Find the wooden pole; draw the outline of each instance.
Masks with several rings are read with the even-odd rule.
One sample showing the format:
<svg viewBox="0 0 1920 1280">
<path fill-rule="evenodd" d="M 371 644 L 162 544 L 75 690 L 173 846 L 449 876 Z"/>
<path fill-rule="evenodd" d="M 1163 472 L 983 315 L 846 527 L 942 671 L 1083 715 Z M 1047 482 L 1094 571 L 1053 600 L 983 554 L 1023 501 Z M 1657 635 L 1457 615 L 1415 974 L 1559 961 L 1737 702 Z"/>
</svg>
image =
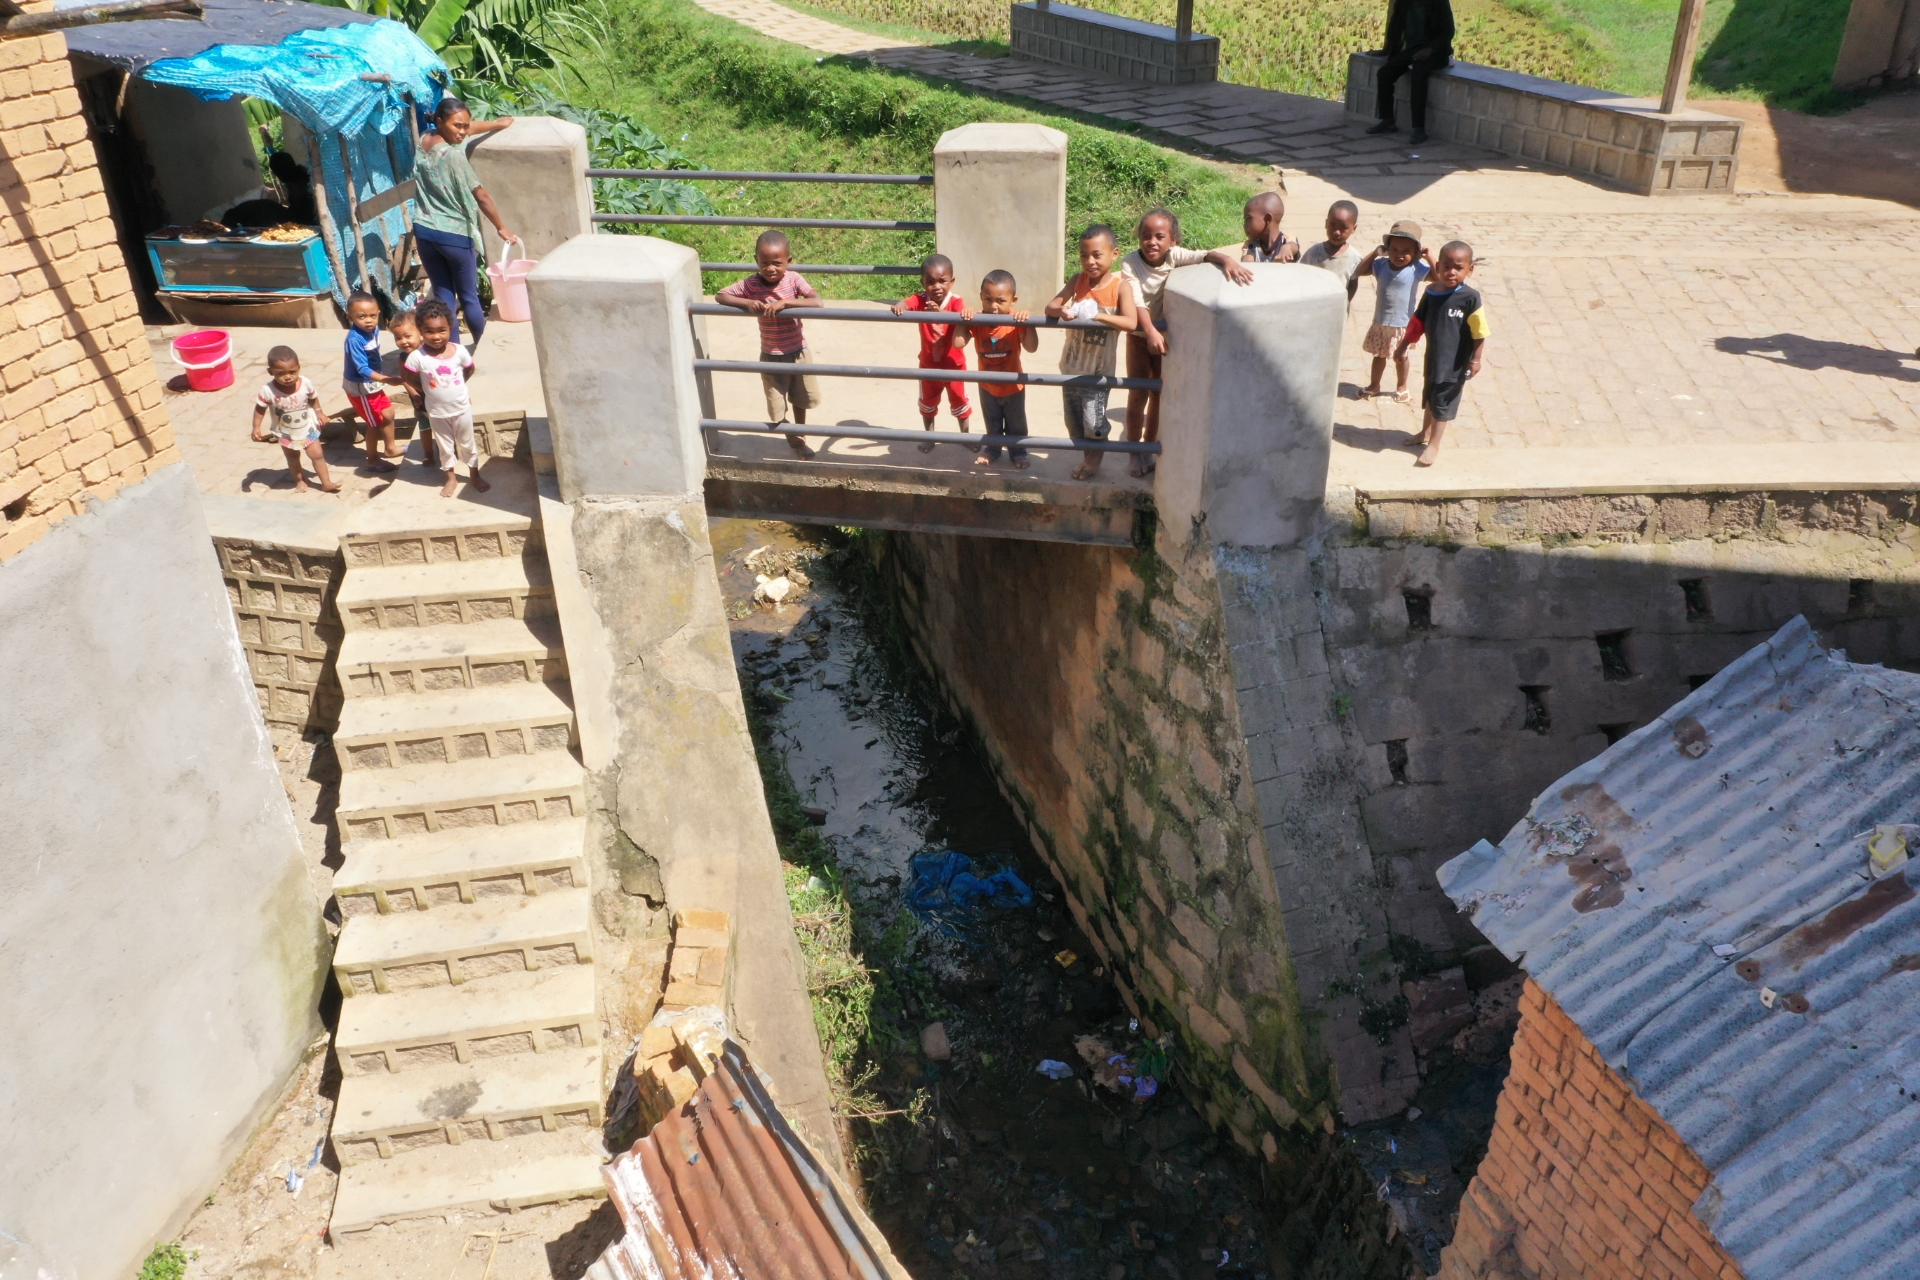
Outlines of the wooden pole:
<svg viewBox="0 0 1920 1280">
<path fill-rule="evenodd" d="M 1176 14 L 1176 38 L 1180 41 L 1187 41 L 1191 39 L 1193 20 L 1193 0 L 1178 0 Z"/>
<path fill-rule="evenodd" d="M 1661 102 L 1661 114 L 1673 114 L 1684 105 L 1695 60 L 1706 0 L 1682 0 Z"/>
<path fill-rule="evenodd" d="M 317 136 L 307 131 L 307 139 L 311 176 L 318 220 L 327 258 L 343 292 L 351 291 L 351 280 L 347 274 L 338 243 L 337 232 L 328 204 L 321 152 Z"/>
<path fill-rule="evenodd" d="M 359 216 L 354 171 L 350 156 L 350 139 L 344 134 L 336 136 L 341 150 L 349 215 L 354 242 L 359 251 L 361 275 L 361 290 L 372 293 L 371 260 L 366 236 Z"/>
<path fill-rule="evenodd" d="M 77 27 L 120 21 L 134 21 L 159 18 L 201 19 L 202 10 L 199 0 L 130 0 L 63 10 L 25 13 L 9 0 L 0 10 L 0 40 L 19 39 Z"/>
</svg>

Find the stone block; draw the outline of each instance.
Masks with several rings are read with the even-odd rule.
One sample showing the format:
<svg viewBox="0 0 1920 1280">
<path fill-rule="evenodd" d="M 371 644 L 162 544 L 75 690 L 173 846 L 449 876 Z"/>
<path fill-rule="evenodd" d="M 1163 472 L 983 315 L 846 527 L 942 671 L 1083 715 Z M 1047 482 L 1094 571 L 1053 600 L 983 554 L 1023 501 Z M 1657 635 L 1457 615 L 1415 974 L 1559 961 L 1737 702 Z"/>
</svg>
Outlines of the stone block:
<svg viewBox="0 0 1920 1280">
<path fill-rule="evenodd" d="M 954 263 L 957 285 L 968 299 L 976 296 L 980 281 L 989 270 L 1004 269 L 1014 274 L 1023 304 L 1038 309 L 1063 283 L 1061 245 L 1066 238 L 1067 135 L 1055 129 L 1029 123 L 974 123 L 944 133 L 933 147 L 936 243 Z"/>
<path fill-rule="evenodd" d="M 685 1008 L 706 1005 L 725 1005 L 725 993 L 723 988 L 690 981 L 673 981 L 668 984 L 662 1003 L 669 1008 Z"/>
<path fill-rule="evenodd" d="M 730 916 L 725 912 L 702 909 L 683 909 L 674 911 L 673 918 L 676 942 L 679 938 L 679 930 L 683 928 L 709 932 L 722 938 L 720 945 L 725 945 L 724 941 L 731 926 Z M 704 937 L 689 944 L 698 946 L 717 945 Z"/>
<path fill-rule="evenodd" d="M 469 161 L 493 199 L 507 225 L 523 238 L 515 257 L 542 259 L 574 237 L 592 233 L 593 194 L 586 173 L 589 164 L 588 141 L 582 125 L 546 116 L 518 116 L 511 127 L 468 142 Z M 499 260 L 501 245 L 489 222 L 482 225 L 488 262 Z"/>
</svg>

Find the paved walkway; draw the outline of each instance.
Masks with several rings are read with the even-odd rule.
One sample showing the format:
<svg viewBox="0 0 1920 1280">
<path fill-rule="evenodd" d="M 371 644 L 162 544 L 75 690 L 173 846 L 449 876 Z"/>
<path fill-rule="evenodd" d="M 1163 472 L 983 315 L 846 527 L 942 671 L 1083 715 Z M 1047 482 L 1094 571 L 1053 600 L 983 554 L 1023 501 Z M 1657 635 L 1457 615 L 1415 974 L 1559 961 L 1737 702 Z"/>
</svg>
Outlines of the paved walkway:
<svg viewBox="0 0 1920 1280">
<path fill-rule="evenodd" d="M 1426 490 L 1580 487 L 1587 484 L 1797 483 L 1920 476 L 1920 261 L 1911 253 L 1920 213 L 1901 205 L 1842 196 L 1763 194 L 1653 199 L 1628 194 L 1467 146 L 1426 146 L 1415 157 L 1398 138 L 1373 138 L 1345 120 L 1339 103 L 1231 85 L 1153 88 L 1022 62 L 886 41 L 760 0 L 702 0 L 706 7 L 781 39 L 836 53 L 864 53 L 883 64 L 992 93 L 1139 124 L 1242 162 L 1283 167 L 1292 232 L 1311 237 L 1331 200 L 1350 198 L 1362 208 L 1361 244 L 1402 216 L 1421 221 L 1430 243 L 1467 238 L 1480 253 L 1475 282 L 1487 298 L 1494 326 L 1485 373 L 1474 383 L 1438 468 L 1416 472 L 1403 441 L 1418 425 L 1417 409 L 1357 397 L 1371 363 L 1358 344 L 1371 317 L 1372 285 L 1363 282 L 1350 319 L 1336 429 L 1334 482 L 1367 489 Z"/>
</svg>

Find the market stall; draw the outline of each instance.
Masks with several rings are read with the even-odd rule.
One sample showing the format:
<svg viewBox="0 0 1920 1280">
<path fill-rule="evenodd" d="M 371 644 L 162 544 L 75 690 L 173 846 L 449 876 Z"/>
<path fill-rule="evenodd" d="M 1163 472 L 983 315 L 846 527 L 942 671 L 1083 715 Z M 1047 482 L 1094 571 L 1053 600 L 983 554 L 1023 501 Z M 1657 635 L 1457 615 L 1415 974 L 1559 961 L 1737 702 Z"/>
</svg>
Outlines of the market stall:
<svg viewBox="0 0 1920 1280">
<path fill-rule="evenodd" d="M 419 114 L 437 104 L 448 80 L 447 67 L 410 30 L 395 21 L 296 0 L 206 0 L 201 22 L 158 19 L 84 29 L 67 37 L 126 247 L 140 261 L 153 297 L 176 317 L 200 323 L 329 323 L 352 289 L 366 288 L 393 305 L 406 305 L 413 293 L 409 197 Z M 248 97 L 280 108 L 284 139 L 262 175 L 241 102 Z"/>
</svg>

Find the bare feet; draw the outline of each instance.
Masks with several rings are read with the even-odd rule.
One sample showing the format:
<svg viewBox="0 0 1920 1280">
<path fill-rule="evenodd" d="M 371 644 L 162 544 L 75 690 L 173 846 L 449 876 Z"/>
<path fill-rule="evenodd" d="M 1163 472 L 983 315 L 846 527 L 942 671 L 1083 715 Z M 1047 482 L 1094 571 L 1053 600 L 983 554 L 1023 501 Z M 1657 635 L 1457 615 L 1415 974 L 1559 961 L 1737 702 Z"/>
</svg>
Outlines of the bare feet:
<svg viewBox="0 0 1920 1280">
<path fill-rule="evenodd" d="M 456 472 L 448 469 L 445 473 L 445 480 L 440 495 L 444 498 L 450 498 L 456 495 L 458 478 Z"/>
<path fill-rule="evenodd" d="M 1382 388 L 1377 385 L 1372 385 L 1362 391 L 1360 398 L 1365 399 L 1377 398 L 1383 394 Z"/>
<path fill-rule="evenodd" d="M 1098 474 L 1099 466 L 1098 462 L 1082 462 L 1071 474 L 1073 479 L 1084 481 L 1090 480 Z"/>
<path fill-rule="evenodd" d="M 1415 465 L 1419 467 L 1430 467 L 1436 462 L 1439 450 L 1438 442 L 1427 444 L 1424 450 L 1415 461 Z"/>
<path fill-rule="evenodd" d="M 990 458 L 984 452 L 976 455 L 972 465 L 983 467 L 991 466 L 997 459 Z"/>
<path fill-rule="evenodd" d="M 301 478 L 294 486 L 293 491 L 297 493 L 303 493 L 310 492 L 310 486 Z"/>
<path fill-rule="evenodd" d="M 321 491 L 327 493 L 339 493 L 342 489 L 342 485 L 338 482 L 331 482 L 321 485 Z"/>
<path fill-rule="evenodd" d="M 490 490 L 492 486 L 475 469 L 470 476 L 471 487 L 476 491 L 484 493 Z"/>
</svg>

